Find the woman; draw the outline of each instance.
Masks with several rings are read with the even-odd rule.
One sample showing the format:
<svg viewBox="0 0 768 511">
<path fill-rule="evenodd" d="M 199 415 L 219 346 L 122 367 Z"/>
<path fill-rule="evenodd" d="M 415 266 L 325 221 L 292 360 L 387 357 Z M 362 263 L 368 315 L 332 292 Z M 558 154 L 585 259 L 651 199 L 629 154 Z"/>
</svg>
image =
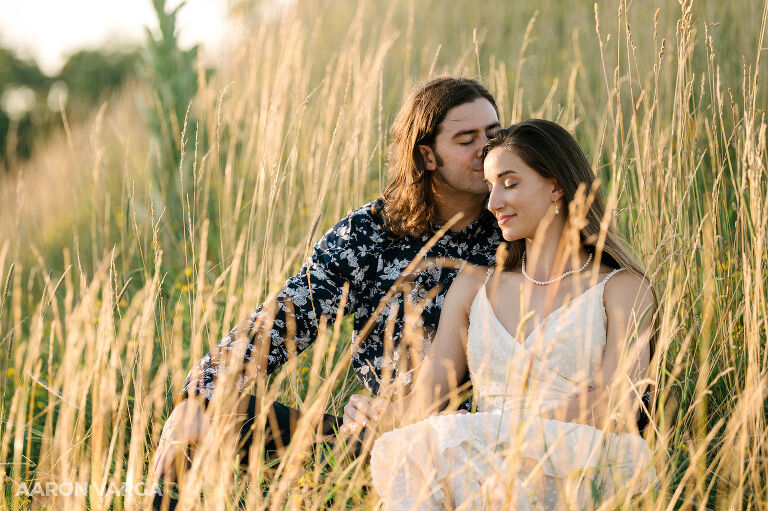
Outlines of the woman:
<svg viewBox="0 0 768 511">
<path fill-rule="evenodd" d="M 488 207 L 495 215 L 509 248 L 501 271 L 487 268 L 466 270 L 453 282 L 443 306 L 438 331 L 410 395 L 383 407 L 354 405 L 344 414 L 348 428 L 373 423 L 383 432 L 398 424 L 411 424 L 382 435 L 375 443 L 371 458 L 372 481 L 388 509 L 440 509 L 449 508 L 534 509 L 589 508 L 608 498 L 630 498 L 653 480 L 649 448 L 637 431 L 637 421 L 653 346 L 655 304 L 654 291 L 614 230 L 607 225 L 604 202 L 587 159 L 571 135 L 557 124 L 542 120 L 529 120 L 500 131 L 485 147 L 484 174 L 490 193 Z M 455 387 L 469 371 L 477 400 L 477 413 L 428 416 L 435 408 L 456 400 Z"/>
</svg>

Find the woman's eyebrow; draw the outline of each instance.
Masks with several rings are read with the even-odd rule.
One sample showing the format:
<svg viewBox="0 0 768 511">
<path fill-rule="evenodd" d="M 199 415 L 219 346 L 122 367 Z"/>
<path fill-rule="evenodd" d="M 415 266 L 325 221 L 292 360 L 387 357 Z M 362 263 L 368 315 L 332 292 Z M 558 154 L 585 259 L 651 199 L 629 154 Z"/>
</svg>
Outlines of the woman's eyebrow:
<svg viewBox="0 0 768 511">
<path fill-rule="evenodd" d="M 496 177 L 497 179 L 504 176 L 508 174 L 514 173 L 516 175 L 517 171 L 510 169 L 506 170 L 503 170 L 498 173 Z M 483 180 L 486 184 L 490 184 L 490 183 L 487 179 L 483 179 Z"/>
</svg>

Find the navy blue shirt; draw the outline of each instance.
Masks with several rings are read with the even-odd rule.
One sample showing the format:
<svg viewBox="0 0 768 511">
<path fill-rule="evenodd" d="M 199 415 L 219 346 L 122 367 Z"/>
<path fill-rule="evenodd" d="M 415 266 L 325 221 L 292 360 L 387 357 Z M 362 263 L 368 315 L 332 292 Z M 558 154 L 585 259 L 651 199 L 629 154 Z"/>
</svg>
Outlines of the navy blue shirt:
<svg viewBox="0 0 768 511">
<path fill-rule="evenodd" d="M 270 307 L 264 304 L 249 316 L 250 328 L 244 333 L 233 330 L 189 372 L 182 394 L 186 397 L 195 390 L 208 401 L 212 398 L 218 375 L 232 355 L 250 362 L 254 341 L 260 338 L 270 340 L 267 373 L 271 373 L 287 360 L 291 353 L 300 353 L 316 339 L 321 318 L 329 326 L 336 320 L 346 282 L 348 286 L 343 314 L 354 314 L 351 364 L 360 381 L 374 394 L 378 393 L 383 378 L 395 379 L 404 386 L 412 382 L 409 360 L 416 349 L 421 359 L 431 343 L 436 331 L 445 294 L 456 275 L 468 263 L 492 267 L 501 235 L 494 216 L 485 208 L 478 219 L 459 232 L 447 231 L 428 251 L 416 269 L 405 275 L 404 271 L 431 238 L 432 232 L 422 237 L 396 236 L 387 231 L 381 213 L 383 202 L 378 199 L 355 210 L 335 225 L 315 244 L 311 255 L 296 274 L 289 279 L 275 300 L 274 321 L 261 317 Z M 253 370 L 247 372 L 242 367 L 237 384 L 241 391 L 253 381 Z M 399 347 L 402 338 L 407 338 L 408 349 L 391 349 Z"/>
</svg>

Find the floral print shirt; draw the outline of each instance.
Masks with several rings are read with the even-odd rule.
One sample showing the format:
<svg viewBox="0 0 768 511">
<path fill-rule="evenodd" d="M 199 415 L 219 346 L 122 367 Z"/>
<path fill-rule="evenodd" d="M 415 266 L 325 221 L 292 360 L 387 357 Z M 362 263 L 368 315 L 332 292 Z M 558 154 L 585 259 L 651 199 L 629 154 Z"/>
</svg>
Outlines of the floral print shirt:
<svg viewBox="0 0 768 511">
<path fill-rule="evenodd" d="M 312 254 L 297 273 L 289 279 L 275 300 L 274 320 L 258 321 L 268 305 L 263 305 L 249 316 L 251 326 L 245 336 L 234 329 L 188 373 L 181 398 L 196 390 L 208 402 L 212 397 L 218 375 L 235 355 L 248 363 L 257 336 L 270 339 L 267 373 L 273 372 L 293 353 L 300 353 L 316 339 L 321 318 L 330 326 L 335 320 L 348 282 L 343 314 L 354 314 L 351 364 L 360 381 L 374 394 L 378 393 L 383 377 L 397 379 L 398 383 L 408 385 L 411 381 L 411 371 L 397 370 L 404 365 L 398 361 L 400 350 L 384 348 L 388 346 L 397 347 L 405 332 L 410 332 L 419 342 L 409 342 L 410 349 L 418 349 L 423 357 L 436 332 L 444 297 L 453 279 L 468 262 L 475 265 L 493 265 L 501 234 L 493 215 L 485 208 L 478 219 L 459 232 L 448 231 L 430 248 L 419 266 L 405 275 L 404 271 L 433 235 L 418 237 L 392 235 L 385 228 L 381 213 L 383 200 L 378 199 L 355 210 L 331 228 L 314 246 Z M 241 391 L 253 381 L 243 369 L 236 384 Z"/>
</svg>

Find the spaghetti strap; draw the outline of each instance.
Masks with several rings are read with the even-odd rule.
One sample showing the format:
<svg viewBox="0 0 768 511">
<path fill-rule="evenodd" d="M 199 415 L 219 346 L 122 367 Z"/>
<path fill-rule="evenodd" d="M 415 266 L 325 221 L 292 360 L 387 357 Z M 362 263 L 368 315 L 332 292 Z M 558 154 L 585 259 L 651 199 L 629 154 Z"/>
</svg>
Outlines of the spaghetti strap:
<svg viewBox="0 0 768 511">
<path fill-rule="evenodd" d="M 602 283 L 604 286 L 606 282 L 616 274 L 625 269 L 620 267 L 620 268 L 615 269 L 613 270 L 603 279 Z"/>
<path fill-rule="evenodd" d="M 603 311 L 607 314 L 605 306 L 605 285 L 608 280 L 618 273 L 624 269 L 620 267 L 611 271 L 601 282 L 599 285 L 602 286 L 601 295 L 601 303 Z"/>
<path fill-rule="evenodd" d="M 494 269 L 493 267 L 489 267 L 487 272 L 483 283 L 484 285 L 487 284 L 487 283 L 494 271 Z"/>
</svg>

